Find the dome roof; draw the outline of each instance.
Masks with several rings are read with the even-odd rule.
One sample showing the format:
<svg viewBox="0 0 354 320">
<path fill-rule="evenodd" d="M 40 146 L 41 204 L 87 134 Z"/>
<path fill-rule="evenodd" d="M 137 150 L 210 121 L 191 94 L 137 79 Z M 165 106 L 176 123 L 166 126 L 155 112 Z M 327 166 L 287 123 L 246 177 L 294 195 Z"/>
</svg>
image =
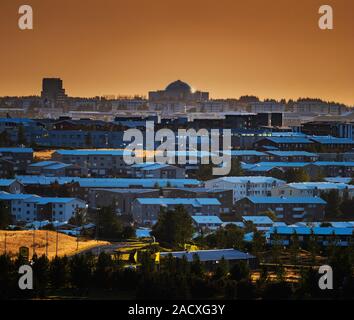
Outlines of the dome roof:
<svg viewBox="0 0 354 320">
<path fill-rule="evenodd" d="M 171 83 L 166 87 L 166 91 L 191 91 L 192 89 L 188 84 L 182 81 L 178 80 L 176 81 Z"/>
</svg>

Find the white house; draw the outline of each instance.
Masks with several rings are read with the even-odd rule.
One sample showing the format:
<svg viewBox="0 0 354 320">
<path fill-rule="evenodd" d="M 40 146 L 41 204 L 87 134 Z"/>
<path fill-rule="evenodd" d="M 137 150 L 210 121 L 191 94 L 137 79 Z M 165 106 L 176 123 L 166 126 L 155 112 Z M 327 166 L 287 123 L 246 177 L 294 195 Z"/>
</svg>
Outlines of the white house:
<svg viewBox="0 0 354 320">
<path fill-rule="evenodd" d="M 252 196 L 271 196 L 271 190 L 276 187 L 281 186 L 286 184 L 286 182 L 272 177 L 262 176 L 253 176 L 245 177 L 239 176 L 241 177 L 223 177 L 215 179 L 210 180 L 205 182 L 205 186 L 208 188 L 223 189 L 232 189 L 233 193 L 234 203 L 239 200 L 245 197 Z"/>
<path fill-rule="evenodd" d="M 222 226 L 223 222 L 218 216 L 194 215 L 196 216 L 192 216 L 193 222 L 198 229 L 209 229 L 211 230 L 216 229 Z"/>
<path fill-rule="evenodd" d="M 12 215 L 15 221 L 20 221 L 31 222 L 35 220 L 66 221 L 72 217 L 78 209 L 86 209 L 87 207 L 86 202 L 79 199 L 73 198 L 40 197 L 36 195 L 26 194 L 11 194 L 3 192 L 0 192 L 0 201 L 3 201 L 7 203 L 10 209 Z"/>
<path fill-rule="evenodd" d="M 340 196 L 344 196 L 345 193 L 351 200 L 354 196 L 354 185 L 351 185 L 343 183 L 321 182 L 303 182 L 299 183 L 291 183 L 284 185 L 279 186 L 271 190 L 271 195 L 274 197 L 281 197 L 279 196 L 288 197 L 312 197 L 321 196 L 321 192 L 328 192 L 332 190 L 337 190 Z"/>
</svg>

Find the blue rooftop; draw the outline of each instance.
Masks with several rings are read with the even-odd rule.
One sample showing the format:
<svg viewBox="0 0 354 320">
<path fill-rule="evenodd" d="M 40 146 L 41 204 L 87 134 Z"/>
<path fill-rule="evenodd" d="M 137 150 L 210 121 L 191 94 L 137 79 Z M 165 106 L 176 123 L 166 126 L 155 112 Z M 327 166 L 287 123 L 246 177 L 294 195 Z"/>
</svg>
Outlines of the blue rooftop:
<svg viewBox="0 0 354 320">
<path fill-rule="evenodd" d="M 192 219 L 198 224 L 223 224 L 223 221 L 217 216 L 212 216 L 198 215 L 196 216 L 192 216 Z"/>
<path fill-rule="evenodd" d="M 116 149 L 89 149 L 85 150 L 83 149 L 80 149 L 76 150 L 57 150 L 56 153 L 65 156 L 93 156 L 108 155 L 119 156 L 123 156 L 124 152 L 124 150 Z"/>
<path fill-rule="evenodd" d="M 213 205 L 220 205 L 220 202 L 215 198 L 139 198 L 135 199 L 141 204 L 146 205 L 192 205 L 193 207 L 197 207 Z"/>
<path fill-rule="evenodd" d="M 352 139 L 346 138 L 339 138 L 331 136 L 313 136 L 309 138 L 317 143 L 324 144 L 354 144 L 354 142 Z"/>
<path fill-rule="evenodd" d="M 233 150 L 229 151 L 224 151 L 225 154 L 230 154 L 230 151 L 232 156 L 266 156 L 266 154 L 262 152 L 254 150 Z"/>
<path fill-rule="evenodd" d="M 30 194 L 12 194 L 4 192 L 0 192 L 0 200 L 22 200 L 29 199 L 33 197 L 37 197 L 37 196 Z"/>
<path fill-rule="evenodd" d="M 268 204 L 266 203 L 273 204 L 271 203 L 288 204 L 326 204 L 326 201 L 318 197 L 287 197 L 289 198 L 283 197 L 268 197 L 252 196 L 250 197 L 246 197 L 252 202 L 262 204 L 260 203 Z"/>
<path fill-rule="evenodd" d="M 0 186 L 4 186 L 2 187 L 7 186 L 5 187 L 9 186 L 17 180 L 15 179 L 0 179 Z"/>
<path fill-rule="evenodd" d="M 270 231 L 271 235 L 277 232 L 277 234 L 282 234 L 291 235 L 295 233 L 299 235 L 310 235 L 312 231 L 314 235 L 319 235 L 333 235 L 331 234 L 340 235 L 347 235 L 349 236 L 353 234 L 353 230 L 349 228 L 344 228 L 322 227 L 312 227 L 314 228 L 306 227 L 297 227 L 284 226 L 280 227 L 273 227 Z"/>
<path fill-rule="evenodd" d="M 316 153 L 312 153 L 304 151 L 267 151 L 267 153 L 273 155 L 283 157 L 301 156 L 306 157 L 316 157 L 317 155 Z"/>
<path fill-rule="evenodd" d="M 295 137 L 270 137 L 264 138 L 272 142 L 279 144 L 285 143 L 288 144 L 312 144 L 313 142 L 308 139 L 304 137 L 299 136 L 301 137 L 293 136 Z"/>
<path fill-rule="evenodd" d="M 51 165 L 59 163 L 55 161 L 40 161 L 42 162 L 38 162 L 30 164 L 29 167 L 45 167 Z"/>
<path fill-rule="evenodd" d="M 126 188 L 133 187 L 154 188 L 156 184 L 160 187 L 165 187 L 169 186 L 174 187 L 199 186 L 201 181 L 194 179 L 151 179 L 117 178 L 91 178 L 69 177 L 55 177 L 33 176 L 17 176 L 17 180 L 26 185 L 36 184 L 45 185 L 49 185 L 56 182 L 60 184 L 64 184 L 68 183 L 75 182 L 79 183 L 81 187 L 85 187 L 89 188 L 93 187 L 98 188 Z"/>
<path fill-rule="evenodd" d="M 31 148 L 22 148 L 18 147 L 20 148 L 12 147 L 14 148 L 0 148 L 0 153 L 4 152 L 7 153 L 33 153 L 33 149 Z"/>
<path fill-rule="evenodd" d="M 242 219 L 246 222 L 250 221 L 251 222 L 254 224 L 273 224 L 272 218 L 271 220 L 268 216 L 243 216 Z"/>
</svg>

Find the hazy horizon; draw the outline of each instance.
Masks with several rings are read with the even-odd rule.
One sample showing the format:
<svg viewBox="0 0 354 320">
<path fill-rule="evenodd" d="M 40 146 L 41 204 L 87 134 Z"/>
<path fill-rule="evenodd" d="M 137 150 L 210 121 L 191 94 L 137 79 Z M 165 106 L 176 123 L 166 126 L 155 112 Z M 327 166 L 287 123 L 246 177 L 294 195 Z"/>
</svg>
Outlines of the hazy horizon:
<svg viewBox="0 0 354 320">
<path fill-rule="evenodd" d="M 18 29 L 18 7 L 25 3 L 21 0 L 2 0 L 0 6 L 0 35 L 3 45 L 0 63 L 0 96 L 19 96 L 40 95 L 42 77 L 61 77 L 68 96 L 77 97 L 91 97 L 109 95 L 131 96 L 136 95 L 147 96 L 148 92 L 163 89 L 171 82 L 177 79 L 187 82 L 196 90 L 209 91 L 211 99 L 236 98 L 246 95 L 254 95 L 262 99 L 297 99 L 302 97 L 317 98 L 353 106 L 354 102 L 354 2 L 350 0 L 332 0 L 325 3 L 321 0 L 275 0 L 269 3 L 261 0 L 238 1 L 234 0 L 181 0 L 177 2 L 170 0 L 136 0 L 132 1 L 112 0 L 90 0 L 84 1 L 54 0 L 50 1 L 32 0 L 25 4 L 32 5 L 34 13 L 34 31 L 22 31 Z M 334 30 L 323 31 L 318 28 L 318 8 L 324 4 L 332 5 L 334 12 Z"/>
</svg>

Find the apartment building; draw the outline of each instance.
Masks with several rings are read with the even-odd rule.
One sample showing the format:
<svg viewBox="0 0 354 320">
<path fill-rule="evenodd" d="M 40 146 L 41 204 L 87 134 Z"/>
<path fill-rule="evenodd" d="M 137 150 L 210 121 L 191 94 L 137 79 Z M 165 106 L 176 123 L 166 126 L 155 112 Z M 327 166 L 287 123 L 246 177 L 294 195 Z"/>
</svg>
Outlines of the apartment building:
<svg viewBox="0 0 354 320">
<path fill-rule="evenodd" d="M 285 181 L 270 177 L 262 176 L 244 176 L 240 177 L 223 177 L 211 180 L 205 182 L 205 187 L 209 188 L 222 189 L 233 189 L 233 198 L 235 202 L 245 197 L 254 196 L 270 196 L 272 189 L 278 186 L 287 184 Z"/>
</svg>

